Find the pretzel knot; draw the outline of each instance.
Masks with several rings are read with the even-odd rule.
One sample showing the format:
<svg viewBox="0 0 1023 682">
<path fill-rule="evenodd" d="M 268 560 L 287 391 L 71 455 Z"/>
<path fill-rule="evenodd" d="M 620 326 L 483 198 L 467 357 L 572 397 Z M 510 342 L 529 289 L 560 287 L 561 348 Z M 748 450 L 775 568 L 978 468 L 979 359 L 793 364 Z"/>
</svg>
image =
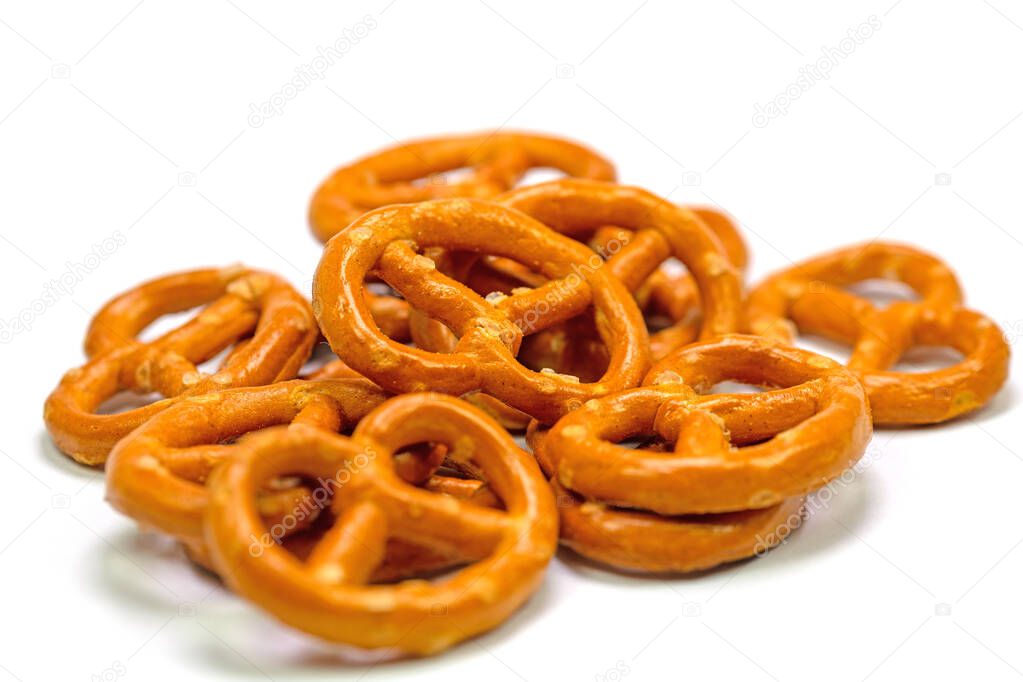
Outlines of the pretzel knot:
<svg viewBox="0 0 1023 682">
<path fill-rule="evenodd" d="M 414 654 L 432 653 L 498 625 L 523 603 L 537 587 L 557 544 L 557 519 L 551 492 L 531 458 L 495 423 L 463 401 L 437 394 L 397 396 L 367 415 L 350 439 L 318 429 L 271 429 L 247 438 L 235 455 L 215 470 L 209 482 L 210 499 L 205 518 L 206 538 L 214 565 L 234 589 L 285 622 L 321 638 L 367 648 L 394 648 Z M 332 490 L 331 510 L 336 520 L 311 551 L 305 563 L 273 543 L 253 551 L 252 540 L 268 532 L 257 505 L 257 493 L 270 481 L 288 474 L 316 480 Z M 406 446 L 426 441 L 444 442 L 455 460 L 472 463 L 492 487 L 505 509 L 489 509 L 411 486 L 395 474 L 392 455 Z M 444 554 L 459 554 L 474 562 L 443 582 L 406 581 L 391 585 L 365 585 L 383 557 L 388 537 L 417 542 Z"/>
<path fill-rule="evenodd" d="M 433 138 L 402 144 L 371 155 L 338 170 L 319 187 L 311 202 L 309 218 L 313 232 L 324 243 L 341 229 L 367 211 L 390 204 L 412 203 L 434 199 L 461 197 L 491 198 L 512 187 L 532 168 L 554 168 L 568 175 L 609 181 L 615 179 L 615 170 L 611 163 L 590 149 L 557 137 L 520 133 L 494 132 L 481 134 Z M 443 173 L 460 169 L 472 169 L 467 176 L 449 184 Z"/>
<path fill-rule="evenodd" d="M 647 336 L 641 315 L 627 290 L 585 246 L 552 231 L 522 213 L 494 203 L 466 198 L 382 208 L 365 215 L 336 235 L 326 246 L 314 280 L 314 309 L 325 337 L 340 359 L 390 392 L 431 390 L 458 395 L 480 390 L 548 424 L 591 398 L 638 384 L 648 365 Z M 523 337 L 585 312 L 592 305 L 599 333 L 611 357 L 606 372 L 595 382 L 581 383 L 578 378 L 528 370 L 515 357 Z M 448 326 L 459 339 L 452 353 L 436 353 L 401 345 L 383 335 L 374 323 L 363 294 L 366 278 L 372 270 L 418 310 Z M 435 262 L 421 252 L 428 247 L 492 254 L 520 262 L 548 279 L 543 285 L 508 296 L 487 299 L 438 270 Z"/>
<path fill-rule="evenodd" d="M 95 316 L 86 335 L 85 348 L 89 362 L 66 373 L 45 403 L 44 416 L 49 432 L 60 449 L 78 461 L 90 465 L 101 464 L 117 441 L 181 396 L 197 395 L 229 387 L 265 384 L 294 377 L 310 354 L 319 333 L 309 303 L 286 282 L 270 274 L 238 267 L 181 272 L 149 281 L 111 300 Z M 192 320 L 148 343 L 135 337 L 158 317 L 205 305 Z M 169 398 L 115 414 L 101 414 L 97 412 L 105 401 L 123 391 L 157 393 Z M 201 373 L 196 366 L 233 345 L 237 344 L 214 374 Z"/>
<path fill-rule="evenodd" d="M 1009 348 L 999 327 L 986 316 L 961 306 L 962 294 L 953 271 L 937 258 L 908 246 L 876 242 L 830 252 L 771 276 L 752 291 L 747 304 L 747 322 L 750 332 L 792 344 L 797 330 L 820 335 L 854 347 L 847 365 L 862 378 L 870 399 L 875 425 L 938 423 L 982 407 L 996 394 L 1008 375 Z M 917 372 L 889 371 L 911 347 L 920 345 L 951 347 L 963 355 L 963 360 L 941 370 Z M 875 277 L 907 283 L 920 297 L 916 302 L 899 301 L 881 308 L 843 288 Z"/>
<path fill-rule="evenodd" d="M 547 430 L 531 424 L 529 438 L 536 455 L 559 495 L 563 542 L 585 556 L 624 568 L 649 571 L 692 571 L 751 556 L 784 539 L 797 524 L 802 497 L 839 476 L 861 456 L 872 433 L 869 410 L 862 385 L 852 372 L 827 358 L 755 337 L 729 334 L 716 340 L 689 345 L 655 365 L 644 380 L 645 386 L 591 401 Z M 730 379 L 771 389 L 757 394 L 703 394 L 717 384 Z M 620 445 L 624 440 L 654 436 L 671 452 L 656 447 L 635 449 Z"/>
</svg>

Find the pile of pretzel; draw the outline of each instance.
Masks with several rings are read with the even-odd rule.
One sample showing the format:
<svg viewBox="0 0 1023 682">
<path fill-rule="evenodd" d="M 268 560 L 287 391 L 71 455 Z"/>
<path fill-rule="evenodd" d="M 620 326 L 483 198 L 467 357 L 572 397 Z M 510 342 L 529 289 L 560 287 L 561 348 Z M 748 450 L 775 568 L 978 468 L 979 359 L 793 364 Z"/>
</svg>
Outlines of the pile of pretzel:
<svg viewBox="0 0 1023 682">
<path fill-rule="evenodd" d="M 863 453 L 875 425 L 931 424 L 951 419 L 988 403 L 1006 379 L 1009 350 L 993 321 L 966 306 L 954 273 L 941 260 L 909 246 L 875 242 L 846 248 L 789 267 L 748 290 L 744 287 L 745 245 L 731 219 L 714 209 L 681 207 L 639 188 L 616 184 L 613 165 L 588 148 L 557 138 L 501 132 L 412 142 L 359 160 L 327 178 L 312 200 L 309 221 L 324 245 L 310 301 L 277 275 L 236 266 L 162 276 L 117 296 L 95 316 L 85 338 L 86 364 L 67 373 L 45 403 L 45 422 L 59 448 L 80 463 L 106 466 L 107 498 L 118 511 L 180 540 L 190 555 L 236 591 L 291 626 L 336 643 L 430 654 L 502 623 L 535 591 L 559 542 L 608 567 L 649 572 L 688 572 L 757 555 L 784 540 L 800 523 L 803 498 L 847 471 Z M 913 346 L 951 346 L 963 360 L 941 370 L 911 373 L 891 370 Z M 879 307 L 850 291 L 853 284 L 879 278 L 904 282 L 918 298 Z M 793 345 L 797 333 L 820 335 L 853 347 L 847 366 Z M 161 316 L 198 308 L 192 320 L 148 342 L 138 335 Z M 103 407 L 124 391 L 161 398 L 115 414 Z M 555 168 L 566 178 L 517 188 L 529 170 Z M 338 357 L 311 371 L 306 363 L 322 338 Z M 723 381 L 762 387 L 758 393 L 713 393 Z M 510 434 L 524 430 L 529 453 Z"/>
</svg>

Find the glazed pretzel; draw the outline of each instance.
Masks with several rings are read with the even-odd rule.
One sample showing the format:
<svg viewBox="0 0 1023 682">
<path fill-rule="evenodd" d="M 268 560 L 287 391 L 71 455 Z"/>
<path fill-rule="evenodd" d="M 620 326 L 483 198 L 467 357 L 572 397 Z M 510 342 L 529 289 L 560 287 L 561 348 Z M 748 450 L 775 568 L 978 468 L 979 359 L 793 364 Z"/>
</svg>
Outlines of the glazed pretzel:
<svg viewBox="0 0 1023 682">
<path fill-rule="evenodd" d="M 208 497 L 204 484 L 212 469 L 231 455 L 238 447 L 236 440 L 252 432 L 278 425 L 311 426 L 334 432 L 353 426 L 374 407 L 385 401 L 385 394 L 368 380 L 351 378 L 314 381 L 294 380 L 263 386 L 231 389 L 183 399 L 156 415 L 118 443 L 111 453 L 106 466 L 106 499 L 112 506 L 141 524 L 174 536 L 194 549 L 202 540 L 202 520 Z M 289 512 L 309 494 L 295 488 L 262 498 L 259 506 L 265 511 L 271 507 Z"/>
<path fill-rule="evenodd" d="M 324 243 L 342 228 L 367 211 L 389 204 L 410 203 L 434 199 L 460 197 L 491 198 L 512 187 L 532 168 L 553 168 L 572 176 L 612 181 L 616 177 L 612 164 L 592 150 L 560 138 L 533 134 L 496 132 L 432 138 L 402 144 L 363 158 L 338 170 L 319 187 L 311 202 L 309 218 L 313 232 Z M 443 173 L 462 168 L 472 168 L 470 176 L 451 184 L 444 181 Z"/>
<path fill-rule="evenodd" d="M 564 542 L 586 556 L 625 568 L 656 571 L 690 571 L 752 555 L 772 543 L 785 537 L 777 521 L 798 511 L 801 497 L 840 475 L 862 455 L 872 431 L 864 389 L 853 373 L 827 358 L 756 337 L 731 335 L 686 346 L 654 366 L 644 381 L 645 386 L 594 400 L 547 430 L 531 425 L 529 438 L 537 457 L 559 492 L 574 494 L 560 497 Z M 701 394 L 726 379 L 772 388 L 760 394 Z M 671 454 L 653 449 L 632 449 L 618 444 L 625 439 L 656 435 L 670 446 Z"/>
<path fill-rule="evenodd" d="M 683 272 L 673 273 L 661 266 L 634 292 L 641 311 L 652 317 L 663 316 L 673 323 L 650 334 L 652 357 L 656 361 L 673 350 L 695 340 L 700 332 L 699 291 L 691 275 Z M 553 368 L 559 372 L 590 380 L 598 376 L 607 363 L 606 348 L 593 331 L 592 321 L 565 323 L 536 334 L 525 342 L 520 356 L 529 366 Z M 543 284 L 543 280 L 527 268 L 513 262 L 487 258 L 461 269 L 462 274 L 442 269 L 480 294 L 495 292 L 510 294 L 519 287 L 535 287 Z M 724 213 L 708 207 L 690 207 L 691 211 L 712 231 L 724 247 L 729 260 L 740 272 L 745 268 L 748 258 L 746 247 L 733 222 Z M 451 352 L 458 341 L 444 325 L 412 310 L 410 314 L 410 334 L 418 347 L 437 352 Z M 589 244 L 598 254 L 613 255 L 629 244 L 634 232 L 623 228 L 604 226 L 594 232 Z M 504 425 L 514 428 L 526 425 L 521 414 L 505 406 L 487 405 Z"/>
<path fill-rule="evenodd" d="M 382 208 L 365 215 L 335 236 L 325 248 L 314 282 L 314 307 L 324 335 L 338 356 L 354 369 L 394 393 L 428 389 L 455 395 L 480 390 L 548 424 L 588 399 L 637 384 L 648 364 L 646 332 L 639 312 L 627 291 L 600 263 L 588 263 L 592 254 L 585 246 L 554 233 L 526 215 L 494 203 L 468 199 L 453 199 Z M 522 337 L 577 315 L 592 305 L 598 318 L 600 338 L 608 345 L 611 360 L 605 373 L 597 382 L 585 383 L 549 372 L 532 372 L 515 360 Z M 373 270 L 415 308 L 446 324 L 460 338 L 454 352 L 447 354 L 409 348 L 385 337 L 374 324 L 362 294 L 366 277 Z M 453 251 L 487 252 L 520 262 L 543 274 L 549 281 L 541 287 L 498 300 L 487 300 L 436 269 L 436 263 L 418 251 L 434 246 Z"/>
<path fill-rule="evenodd" d="M 259 385 L 294 377 L 311 352 L 318 333 L 309 303 L 285 281 L 271 274 L 234 266 L 226 268 L 198 270 L 169 275 L 145 283 L 111 300 L 95 315 L 85 338 L 85 352 L 90 359 L 85 365 L 67 372 L 45 403 L 44 416 L 49 432 L 60 449 L 79 462 L 92 465 L 103 463 L 110 449 L 119 439 L 172 403 L 166 399 L 113 415 L 96 413 L 103 402 L 120 392 L 157 393 L 170 398 L 238 386 Z M 141 342 L 135 337 L 152 322 L 163 315 L 184 311 L 199 306 L 205 306 L 192 320 L 151 342 Z M 239 344 L 213 375 L 198 371 L 197 366 L 235 343 Z"/>
<path fill-rule="evenodd" d="M 736 330 L 739 324 L 741 284 L 734 267 L 730 265 L 715 234 L 696 215 L 644 191 L 595 181 L 567 179 L 530 186 L 507 193 L 499 201 L 534 217 L 563 234 L 576 238 L 587 237 L 609 223 L 640 232 L 623 231 L 622 242 L 610 241 L 614 248 L 604 248 L 602 256 L 590 255 L 590 264 L 607 256 L 607 268 L 632 290 L 639 290 L 668 257 L 675 256 L 688 266 L 699 285 L 704 308 L 708 312 L 698 332 L 705 338 Z M 523 358 L 532 367 L 545 367 L 591 382 L 603 374 L 608 364 L 607 347 L 595 332 L 593 319 L 576 319 L 541 331 L 523 350 Z M 432 351 L 453 352 L 456 339 L 444 325 L 413 312 L 410 323 L 412 335 L 418 346 Z M 508 291 L 507 279 L 526 279 L 522 266 L 490 263 L 500 274 L 480 281 L 468 274 L 467 283 L 478 292 L 483 285 L 499 286 L 498 292 Z M 521 415 L 498 404 L 487 406 L 506 426 L 515 427 L 522 423 Z M 725 234 L 738 262 L 745 261 L 745 251 L 737 234 L 715 221 L 716 228 Z M 675 328 L 661 335 L 673 335 L 673 346 L 693 339 L 680 338 Z M 679 325 L 692 330 L 687 311 Z"/>
<path fill-rule="evenodd" d="M 120 441 L 111 453 L 106 465 L 107 501 L 118 510 L 144 525 L 174 536 L 184 544 L 193 560 L 212 570 L 203 540 L 202 521 L 209 497 L 204 483 L 215 466 L 230 457 L 249 434 L 269 427 L 290 424 L 292 429 L 317 428 L 333 433 L 353 426 L 366 414 L 385 400 L 385 394 L 367 379 L 349 378 L 315 381 L 294 380 L 265 386 L 231 389 L 183 399 L 157 415 Z M 314 543 L 317 536 L 307 529 L 316 521 L 325 504 L 307 485 L 284 487 L 277 485 L 263 490 L 256 503 L 267 525 L 280 531 L 271 539 L 284 541 L 290 551 L 302 551 L 302 546 Z M 445 448 L 436 447 L 423 453 L 402 452 L 394 456 L 395 472 L 405 481 L 487 506 L 495 504 L 484 482 L 439 475 L 437 471 L 444 459 Z M 409 575 L 448 567 L 465 560 L 461 557 L 437 555 L 413 544 L 398 541 L 390 543 L 385 559 L 374 575 L 375 580 L 390 580 Z"/>
<path fill-rule="evenodd" d="M 803 498 L 791 498 L 777 505 L 759 509 L 717 514 L 705 514 L 667 517 L 637 510 L 617 509 L 595 501 L 587 501 L 553 480 L 551 484 L 558 500 L 562 544 L 583 556 L 618 569 L 649 573 L 693 572 L 760 555 L 784 541 L 802 522 Z"/>
<path fill-rule="evenodd" d="M 501 623 L 534 592 L 557 544 L 557 519 L 550 490 L 533 462 L 498 425 L 464 402 L 441 394 L 414 394 L 393 398 L 362 420 L 351 439 L 314 429 L 271 430 L 247 439 L 236 455 L 215 471 L 209 482 L 211 500 L 206 515 L 206 537 L 215 565 L 232 588 L 289 625 L 325 639 L 366 648 L 392 648 L 417 655 L 436 652 Z M 337 520 L 303 562 L 276 545 L 258 554 L 250 552 L 250 538 L 267 532 L 256 504 L 256 493 L 269 481 L 288 474 L 333 481 L 339 471 L 353 471 L 351 479 L 335 487 L 331 506 Z M 423 440 L 447 443 L 455 460 L 473 463 L 504 503 L 505 511 L 484 508 L 410 486 L 393 473 L 392 453 Z M 420 542 L 435 552 L 467 556 L 476 562 L 442 582 L 407 581 L 392 585 L 365 585 L 382 558 L 388 537 Z"/>
<path fill-rule="evenodd" d="M 998 326 L 986 316 L 961 306 L 962 294 L 952 270 L 940 260 L 912 247 L 889 243 L 873 242 L 824 254 L 769 277 L 751 292 L 747 305 L 747 325 L 751 332 L 791 344 L 798 330 L 827 337 L 854 347 L 847 365 L 861 376 L 870 398 L 875 425 L 940 423 L 985 405 L 1005 382 L 1010 351 Z M 914 345 L 948 346 L 962 353 L 965 359 L 947 368 L 919 373 L 888 371 Z M 896 302 L 880 310 L 867 300 L 846 291 L 843 287 L 876 277 L 908 284 L 920 296 L 917 302 Z"/>
</svg>

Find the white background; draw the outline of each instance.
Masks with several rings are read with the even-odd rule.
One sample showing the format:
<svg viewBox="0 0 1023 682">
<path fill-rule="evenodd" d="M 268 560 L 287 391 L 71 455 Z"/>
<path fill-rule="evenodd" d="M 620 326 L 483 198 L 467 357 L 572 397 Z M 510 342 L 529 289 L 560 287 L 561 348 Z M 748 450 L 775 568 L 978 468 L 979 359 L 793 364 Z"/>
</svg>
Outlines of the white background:
<svg viewBox="0 0 1023 682">
<path fill-rule="evenodd" d="M 4 336 L 0 487 L 5 518 L 0 527 L 0 680 L 175 679 L 188 672 L 206 679 L 402 679 L 411 673 L 446 679 L 904 679 L 911 676 L 1010 680 L 1023 672 L 1020 613 L 1023 590 L 1023 465 L 1016 386 L 1008 386 L 986 411 L 943 427 L 877 433 L 868 466 L 784 546 L 765 558 L 686 579 L 631 578 L 609 573 L 560 553 L 536 597 L 502 628 L 433 659 L 368 666 L 347 661 L 240 602 L 186 564 L 171 542 L 139 531 L 103 502 L 102 474 L 73 464 L 55 451 L 42 428 L 42 401 L 62 373 L 82 361 L 80 342 L 89 317 L 109 296 L 143 279 L 180 269 L 238 261 L 278 271 L 306 290 L 319 253 L 304 221 L 308 197 L 326 172 L 355 156 L 418 135 L 504 126 L 572 135 L 615 159 L 622 179 L 684 202 L 719 203 L 738 217 L 754 255 L 751 279 L 826 248 L 880 237 L 920 244 L 955 264 L 971 305 L 991 315 L 1015 340 L 1023 331 L 1019 301 L 1021 242 L 1023 9 L 1008 0 L 939 2 L 881 0 L 861 3 L 650 2 L 594 3 L 417 2 L 410 0 L 334 3 L 130 0 L 110 3 L 4 3 L 0 11 L 0 258 L 3 321 L 25 316 L 32 330 Z M 268 100 L 324 47 L 362 22 L 375 26 L 317 81 L 256 128 L 249 125 L 250 106 Z M 764 127 L 753 126 L 754 105 L 768 103 L 872 14 L 880 26 Z M 40 311 L 44 287 L 119 231 L 126 242 Z"/>
</svg>

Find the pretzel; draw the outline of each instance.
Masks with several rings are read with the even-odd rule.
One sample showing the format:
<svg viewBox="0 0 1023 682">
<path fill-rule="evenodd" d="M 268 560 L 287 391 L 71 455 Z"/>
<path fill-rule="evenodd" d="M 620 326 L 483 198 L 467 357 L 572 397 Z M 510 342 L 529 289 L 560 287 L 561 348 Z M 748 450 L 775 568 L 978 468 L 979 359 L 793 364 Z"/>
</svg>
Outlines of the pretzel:
<svg viewBox="0 0 1023 682">
<path fill-rule="evenodd" d="M 106 499 L 113 507 L 144 525 L 174 536 L 191 546 L 202 545 L 202 517 L 208 500 L 205 482 L 213 468 L 238 449 L 237 440 L 252 432 L 277 425 L 312 426 L 331 431 L 353 426 L 374 407 L 385 401 L 385 394 L 368 380 L 352 378 L 314 381 L 292 380 L 264 386 L 230 389 L 182 399 L 153 417 L 118 443 L 111 453 L 106 465 Z M 269 497 L 288 503 L 301 503 L 306 495 L 295 496 L 291 491 Z"/>
<path fill-rule="evenodd" d="M 458 396 L 478 389 L 548 424 L 588 399 L 638 384 L 648 364 L 646 332 L 638 309 L 626 290 L 585 246 L 559 235 L 521 213 L 490 202 L 467 199 L 452 199 L 376 209 L 342 230 L 326 246 L 314 280 L 314 308 L 324 335 L 337 355 L 351 367 L 391 392 L 409 392 L 429 389 Z M 586 383 L 550 372 L 531 372 L 514 359 L 522 338 L 580 313 L 592 305 L 599 322 L 599 336 L 608 345 L 610 360 L 606 373 L 597 381 Z M 460 338 L 453 354 L 435 353 L 398 344 L 384 336 L 374 324 L 362 293 L 369 271 L 374 270 L 415 308 L 446 324 Z M 439 271 L 435 262 L 417 251 L 436 246 L 449 251 L 487 252 L 523 263 L 550 280 L 537 289 L 489 301 Z"/>
<path fill-rule="evenodd" d="M 649 318 L 666 317 L 672 324 L 650 333 L 652 357 L 657 361 L 673 350 L 696 340 L 700 330 L 699 291 L 693 278 L 687 273 L 673 273 L 661 266 L 634 292 L 640 308 Z M 562 373 L 593 379 L 607 363 L 606 349 L 593 332 L 591 322 L 562 324 L 534 335 L 525 343 L 520 356 L 529 366 L 551 367 Z M 464 283 L 478 293 L 500 292 L 508 294 L 518 287 L 543 285 L 543 280 L 527 268 L 511 261 L 489 257 L 476 262 L 465 274 Z M 745 245 L 734 224 L 729 217 L 717 210 L 705 207 L 688 207 L 712 231 L 724 247 L 729 259 L 740 272 L 746 267 L 748 257 Z M 410 314 L 410 333 L 417 346 L 434 352 L 451 352 L 457 340 L 446 327 L 412 310 Z M 597 253 L 612 255 L 628 244 L 634 232 L 618 227 L 604 226 L 596 230 L 588 243 Z M 518 413 L 505 407 L 498 408 L 499 420 L 514 427 L 524 423 Z"/>
<path fill-rule="evenodd" d="M 316 427 L 333 433 L 356 424 L 365 414 L 385 400 L 385 394 L 372 383 L 361 377 L 314 381 L 294 380 L 266 386 L 231 389 L 183 399 L 157 415 L 119 442 L 111 453 L 106 466 L 107 500 L 113 507 L 142 524 L 173 536 L 184 544 L 192 560 L 213 571 L 203 540 L 202 521 L 208 499 L 205 482 L 213 468 L 238 450 L 237 442 L 262 429 L 290 423 L 293 429 Z M 298 551 L 318 535 L 310 529 L 324 505 L 306 485 L 286 487 L 270 486 L 258 499 L 260 514 L 275 532 L 271 539 L 283 541 L 290 551 Z M 444 448 L 432 448 L 423 453 L 402 452 L 394 456 L 395 471 L 403 480 L 484 505 L 493 505 L 484 483 L 435 474 L 445 456 Z M 388 553 L 373 579 L 386 580 L 456 565 L 461 557 L 437 555 L 409 543 L 395 542 L 388 547 Z"/>
<path fill-rule="evenodd" d="M 324 243 L 342 228 L 367 211 L 389 204 L 419 202 L 433 199 L 463 197 L 491 198 L 512 187 L 531 169 L 548 167 L 559 170 L 568 175 L 610 181 L 615 179 L 615 170 L 612 164 L 592 150 L 561 138 L 532 134 L 493 131 L 489 133 L 431 138 L 402 144 L 363 158 L 338 170 L 319 187 L 311 202 L 309 218 L 313 232 Z M 470 176 L 450 184 L 446 183 L 443 173 L 463 168 L 472 168 Z"/>
<path fill-rule="evenodd" d="M 400 395 L 377 408 L 361 422 L 350 439 L 317 429 L 273 429 L 246 439 L 236 455 L 215 470 L 209 481 L 210 501 L 205 518 L 206 537 L 214 564 L 233 589 L 287 624 L 324 639 L 367 648 L 390 648 L 413 654 L 431 654 L 500 624 L 535 591 L 557 544 L 557 519 L 552 496 L 535 464 L 498 425 L 463 401 L 439 394 Z M 256 503 L 257 493 L 267 482 L 287 474 L 328 481 L 349 470 L 352 476 L 334 489 L 331 507 L 337 521 L 322 537 L 304 562 L 273 544 L 260 553 L 250 552 L 250 538 L 267 532 Z M 455 460 L 471 462 L 489 482 L 505 506 L 505 511 L 484 508 L 411 486 L 393 473 L 392 453 L 423 440 L 447 443 Z M 388 537 L 415 541 L 438 553 L 458 553 L 476 562 L 441 582 L 408 581 L 386 586 L 364 584 L 382 559 Z"/>
<path fill-rule="evenodd" d="M 979 408 L 989 401 L 1007 379 L 1009 348 L 999 327 L 986 316 L 961 306 L 962 294 L 953 271 L 940 260 L 915 248 L 891 243 L 873 242 L 824 254 L 769 277 L 751 292 L 747 306 L 747 325 L 751 332 L 791 344 L 798 331 L 821 335 L 854 347 L 847 365 L 862 378 L 871 402 L 875 425 L 939 423 Z M 914 345 L 950 346 L 964 355 L 963 360 L 945 369 L 917 373 L 890 371 L 907 350 Z M 906 283 L 919 295 L 919 301 L 900 301 L 879 309 L 869 301 L 843 289 L 849 285 L 876 277 Z"/>
<path fill-rule="evenodd" d="M 623 241 L 603 250 L 602 257 L 609 257 L 607 268 L 633 290 L 638 289 L 669 256 L 677 257 L 690 268 L 701 288 L 703 304 L 708 313 L 700 333 L 707 337 L 736 330 L 739 322 L 741 284 L 735 271 L 722 254 L 722 246 L 709 229 L 692 213 L 642 190 L 593 181 L 567 179 L 527 187 L 507 193 L 499 201 L 533 216 L 559 232 L 575 238 L 584 237 L 609 223 L 642 231 L 633 243 L 630 232 L 620 237 Z M 605 372 L 609 360 L 605 344 L 599 342 L 593 319 L 575 319 L 539 332 L 532 343 L 526 343 L 520 356 L 532 367 L 545 367 L 588 381 L 594 381 Z M 432 351 L 453 352 L 456 338 L 437 320 L 431 324 L 413 312 L 410 325 L 416 345 Z M 522 268 L 490 262 L 502 278 L 486 278 L 486 284 L 501 286 L 500 293 L 507 290 L 508 280 L 523 279 Z M 716 229 L 725 234 L 738 262 L 745 263 L 745 251 L 734 229 L 729 233 L 729 221 L 715 220 Z M 518 412 L 496 404 L 490 407 L 503 423 L 511 427 L 522 425 Z M 466 282 L 479 293 L 481 283 L 473 280 L 471 271 Z M 676 338 L 672 345 L 687 342 L 692 338 Z M 686 320 L 679 325 L 691 326 Z"/>
<path fill-rule="evenodd" d="M 294 377 L 310 354 L 318 333 L 309 303 L 282 279 L 266 273 L 234 266 L 177 273 L 149 281 L 113 299 L 94 317 L 85 338 L 86 364 L 67 372 L 45 403 L 44 416 L 49 432 L 60 449 L 79 462 L 91 465 L 102 464 L 116 441 L 182 396 L 190 396 L 230 387 L 265 384 Z M 192 320 L 148 343 L 135 337 L 158 317 L 206 305 Z M 166 399 L 116 414 L 96 413 L 103 402 L 122 391 L 162 394 Z M 212 375 L 198 371 L 197 366 L 238 341 L 242 341 Z"/>
<path fill-rule="evenodd" d="M 692 571 L 752 555 L 783 539 L 793 524 L 778 524 L 798 511 L 803 496 L 840 475 L 862 455 L 872 431 L 865 391 L 853 373 L 828 358 L 756 337 L 729 334 L 716 340 L 688 345 L 655 365 L 644 379 L 644 386 L 594 400 L 548 429 L 532 424 L 528 437 L 539 462 L 560 494 L 563 542 L 581 554 L 623 568 L 653 571 Z M 702 394 L 726 379 L 772 388 L 760 394 Z M 618 444 L 625 439 L 654 435 L 671 445 L 671 454 L 653 449 L 632 449 Z"/>
</svg>

